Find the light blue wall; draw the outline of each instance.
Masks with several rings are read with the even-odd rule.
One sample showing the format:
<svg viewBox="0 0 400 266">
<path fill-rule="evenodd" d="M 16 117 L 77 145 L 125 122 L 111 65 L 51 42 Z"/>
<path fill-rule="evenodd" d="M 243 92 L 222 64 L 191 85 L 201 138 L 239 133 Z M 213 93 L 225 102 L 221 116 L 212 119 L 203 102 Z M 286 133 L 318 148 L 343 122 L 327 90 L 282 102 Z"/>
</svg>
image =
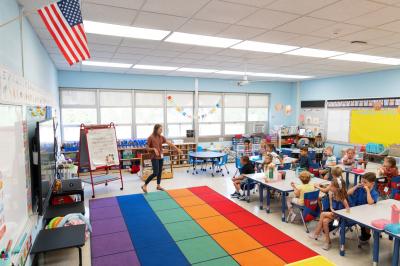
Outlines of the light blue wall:
<svg viewBox="0 0 400 266">
<path fill-rule="evenodd" d="M 18 19 L 0 28 L 0 65 L 1 65 L 16 73 L 24 76 L 34 84 L 51 92 L 58 103 L 58 90 L 57 71 L 45 49 L 40 42 L 36 34 L 27 19 L 25 17 L 22 21 L 22 37 L 23 49 L 21 49 L 21 41 L 20 20 Z M 15 0 L 0 0 L 0 25 L 18 16 L 19 14 L 19 6 Z M 21 62 L 24 58 L 24 63 Z"/>
<path fill-rule="evenodd" d="M 195 79 L 190 77 L 172 77 L 166 76 L 144 75 L 123 74 L 92 72 L 59 71 L 58 75 L 60 87 L 77 88 L 85 88 L 132 89 L 161 90 L 179 90 L 194 91 L 195 87 Z M 214 79 L 199 78 L 199 91 L 222 92 L 241 92 L 264 93 L 270 93 L 271 96 L 270 103 L 272 107 L 277 103 L 290 104 L 293 108 L 293 114 L 287 117 L 282 113 L 276 113 L 271 107 L 270 126 L 279 125 L 295 125 L 297 121 L 295 113 L 297 103 L 296 98 L 297 95 L 293 83 L 287 82 L 255 82 L 245 86 L 239 87 L 232 80 Z"/>
<path fill-rule="evenodd" d="M 341 99 L 384 97 L 389 97 L 400 96 L 400 69 L 393 69 L 384 71 L 374 72 L 355 75 L 346 76 L 322 79 L 306 81 L 301 82 L 300 97 L 301 100 L 318 100 Z"/>
</svg>

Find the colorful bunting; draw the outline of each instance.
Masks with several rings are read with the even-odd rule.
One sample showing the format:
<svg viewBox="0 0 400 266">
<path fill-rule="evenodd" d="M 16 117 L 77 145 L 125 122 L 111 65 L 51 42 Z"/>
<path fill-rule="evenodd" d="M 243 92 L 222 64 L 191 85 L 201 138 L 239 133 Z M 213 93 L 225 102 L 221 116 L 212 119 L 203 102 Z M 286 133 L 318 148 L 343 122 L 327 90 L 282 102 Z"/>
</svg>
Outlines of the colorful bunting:
<svg viewBox="0 0 400 266">
<path fill-rule="evenodd" d="M 175 106 L 175 110 L 180 113 L 184 116 L 190 119 L 194 117 L 193 116 L 185 112 L 183 107 L 179 106 L 174 100 L 172 96 L 167 96 L 167 99 L 169 103 L 174 105 Z M 219 109 L 221 106 L 219 102 L 217 102 L 213 108 L 207 113 L 199 115 L 198 115 L 197 119 L 202 119 L 206 118 L 209 114 L 212 114 L 216 112 L 218 107 Z M 195 118 L 196 120 L 196 117 Z"/>
</svg>

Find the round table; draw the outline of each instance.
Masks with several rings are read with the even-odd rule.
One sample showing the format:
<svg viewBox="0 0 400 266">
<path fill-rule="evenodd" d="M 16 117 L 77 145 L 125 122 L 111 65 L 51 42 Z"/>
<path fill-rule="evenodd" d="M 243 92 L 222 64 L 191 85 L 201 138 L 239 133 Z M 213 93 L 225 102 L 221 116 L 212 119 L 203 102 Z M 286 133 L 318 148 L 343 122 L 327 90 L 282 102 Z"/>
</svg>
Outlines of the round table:
<svg viewBox="0 0 400 266">
<path fill-rule="evenodd" d="M 195 172 L 196 168 L 196 160 L 201 160 L 205 162 L 210 161 L 212 162 L 212 176 L 214 176 L 214 162 L 226 155 L 225 153 L 210 151 L 198 151 L 196 152 L 189 152 L 189 157 L 192 157 L 193 159 L 193 169 Z"/>
</svg>

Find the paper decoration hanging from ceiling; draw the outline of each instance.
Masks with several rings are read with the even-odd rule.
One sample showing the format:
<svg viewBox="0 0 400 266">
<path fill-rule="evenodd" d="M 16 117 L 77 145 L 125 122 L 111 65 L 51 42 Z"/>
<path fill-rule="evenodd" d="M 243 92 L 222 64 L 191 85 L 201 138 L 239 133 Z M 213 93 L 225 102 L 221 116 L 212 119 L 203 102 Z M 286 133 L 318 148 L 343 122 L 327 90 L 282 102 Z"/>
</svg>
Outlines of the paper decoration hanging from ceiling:
<svg viewBox="0 0 400 266">
<path fill-rule="evenodd" d="M 174 105 L 177 112 L 190 119 L 192 118 L 192 115 L 189 114 L 185 112 L 183 107 L 179 106 L 174 100 L 172 96 L 168 95 L 167 98 L 168 102 Z M 207 117 L 207 116 L 211 114 L 216 113 L 218 107 L 219 108 L 221 107 L 220 102 L 217 102 L 214 107 L 209 110 L 209 112 L 203 114 L 199 114 L 198 117 L 194 117 L 194 119 L 203 119 Z"/>
<path fill-rule="evenodd" d="M 287 115 L 287 116 L 291 115 L 292 111 L 292 106 L 290 105 L 286 105 L 285 108 L 285 115 Z"/>
<path fill-rule="evenodd" d="M 281 103 L 277 103 L 275 106 L 275 111 L 280 112 L 281 112 L 283 108 L 283 104 Z"/>
</svg>

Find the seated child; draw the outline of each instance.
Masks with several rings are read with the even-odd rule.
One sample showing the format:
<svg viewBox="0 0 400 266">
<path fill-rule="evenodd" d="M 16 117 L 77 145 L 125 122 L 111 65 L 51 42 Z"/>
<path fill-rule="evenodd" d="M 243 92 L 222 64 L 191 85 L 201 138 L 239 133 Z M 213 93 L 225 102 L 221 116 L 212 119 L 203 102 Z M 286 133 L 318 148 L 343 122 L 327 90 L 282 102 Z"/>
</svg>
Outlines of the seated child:
<svg viewBox="0 0 400 266">
<path fill-rule="evenodd" d="M 300 173 L 299 178 L 300 179 L 302 184 L 301 185 L 297 185 L 293 182 L 292 181 L 291 185 L 294 190 L 294 196 L 296 197 L 288 197 L 287 202 L 289 213 L 287 217 L 287 221 L 289 221 L 293 222 L 296 216 L 295 212 L 294 214 L 292 203 L 303 206 L 304 204 L 304 193 L 311 192 L 315 190 L 314 186 L 310 183 L 311 178 L 311 174 L 307 171 L 304 171 Z"/>
<path fill-rule="evenodd" d="M 267 139 L 262 139 L 260 143 L 260 147 L 259 152 L 260 155 L 263 155 L 267 153 L 268 146 L 266 140 Z"/>
<path fill-rule="evenodd" d="M 336 157 L 333 153 L 333 148 L 330 146 L 329 146 L 325 148 L 324 152 L 324 156 L 325 164 L 321 170 L 319 171 L 320 175 L 322 178 L 327 180 L 329 177 L 329 167 L 334 166 L 338 163 L 336 161 Z"/>
<path fill-rule="evenodd" d="M 320 219 L 318 223 L 314 232 L 309 234 L 310 238 L 317 240 L 322 232 L 324 233 L 325 237 L 325 242 L 322 248 L 325 250 L 329 250 L 331 246 L 331 241 L 329 233 L 329 225 L 336 217 L 333 211 L 343 209 L 345 208 L 349 210 L 349 205 L 345 182 L 339 173 L 343 170 L 337 167 L 332 170 L 333 179 L 331 183 L 326 189 L 320 188 L 321 191 L 328 192 L 329 199 L 329 203 L 330 211 L 322 212 L 320 215 Z"/>
<path fill-rule="evenodd" d="M 324 146 L 324 144 L 321 133 L 320 133 L 315 137 L 314 146 L 316 148 L 323 148 Z"/>
<path fill-rule="evenodd" d="M 266 180 L 267 181 L 273 180 L 277 180 L 279 174 L 276 167 L 273 156 L 271 154 L 267 154 L 264 159 L 263 168 L 265 174 Z"/>
<path fill-rule="evenodd" d="M 244 156 L 248 156 L 249 157 L 253 155 L 252 144 L 250 140 L 249 139 L 245 139 L 247 140 L 244 140 L 244 150 L 243 154 Z"/>
<path fill-rule="evenodd" d="M 240 192 L 241 188 L 241 185 L 245 184 L 247 182 L 247 178 L 244 176 L 247 174 L 251 174 L 255 173 L 254 167 L 250 160 L 248 156 L 242 156 L 240 160 L 241 166 L 242 166 L 240 170 L 240 175 L 232 178 L 233 184 L 235 188 L 235 192 L 230 196 L 233 198 L 238 198 L 245 197 L 245 190 L 242 196 Z"/>
<path fill-rule="evenodd" d="M 381 195 L 389 195 L 391 192 L 390 187 L 391 189 L 391 182 L 392 178 L 399 175 L 399 173 L 398 169 L 396 165 L 396 160 L 392 157 L 386 157 L 384 160 L 383 166 L 382 167 L 378 169 L 378 175 L 386 178 L 383 182 L 378 182 L 378 190 Z"/>
<path fill-rule="evenodd" d="M 283 162 L 282 157 L 281 159 L 277 153 L 276 154 L 276 149 L 274 144 L 267 144 L 266 149 L 267 147 L 266 152 L 266 154 L 268 154 L 272 155 L 273 161 L 274 164 L 279 165 L 277 164 L 282 164 Z"/>
<path fill-rule="evenodd" d="M 355 162 L 355 150 L 352 148 L 348 148 L 346 151 L 346 152 L 341 161 L 343 165 L 348 166 L 352 166 Z"/>
<path fill-rule="evenodd" d="M 375 185 L 376 177 L 375 173 L 367 172 L 361 179 L 361 183 L 355 186 L 348 190 L 348 195 L 349 195 L 352 206 L 357 206 L 366 204 L 370 204 L 370 205 L 374 204 L 378 201 L 379 195 L 377 191 L 374 186 Z M 361 226 L 361 236 L 359 237 L 361 241 L 367 241 L 371 238 L 370 229 Z"/>
<path fill-rule="evenodd" d="M 306 147 L 304 147 L 300 149 L 300 155 L 298 160 L 297 158 L 296 162 L 299 164 L 299 168 L 301 168 L 308 171 L 312 163 L 312 162 L 308 155 L 308 148 Z"/>
</svg>

